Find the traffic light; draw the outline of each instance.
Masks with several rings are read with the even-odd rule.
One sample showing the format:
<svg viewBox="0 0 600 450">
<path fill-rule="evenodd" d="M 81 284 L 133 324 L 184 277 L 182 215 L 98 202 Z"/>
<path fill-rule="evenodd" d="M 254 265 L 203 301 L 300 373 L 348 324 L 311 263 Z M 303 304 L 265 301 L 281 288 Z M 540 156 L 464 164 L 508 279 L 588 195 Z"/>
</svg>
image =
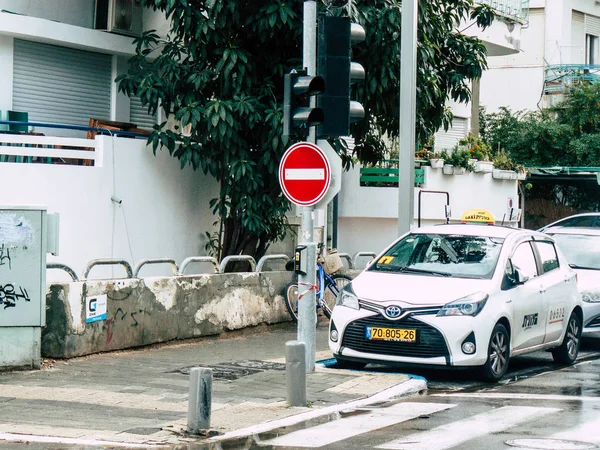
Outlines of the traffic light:
<svg viewBox="0 0 600 450">
<path fill-rule="evenodd" d="M 323 78 L 318 76 L 308 76 L 306 70 L 298 71 L 292 70 L 292 72 L 284 76 L 284 117 L 283 136 L 291 136 L 304 137 L 308 135 L 309 127 L 317 125 L 322 123 L 324 119 L 323 109 L 310 106 L 310 98 L 315 95 L 321 94 L 324 90 L 325 86 Z"/>
<path fill-rule="evenodd" d="M 318 106 L 322 108 L 325 115 L 325 119 L 318 129 L 318 136 L 346 136 L 350 134 L 348 125 L 363 119 L 365 114 L 363 106 L 358 102 L 350 100 L 350 90 L 351 84 L 365 79 L 365 70 L 360 64 L 351 61 L 351 45 L 365 40 L 365 30 L 361 25 L 351 22 L 349 18 L 343 17 L 322 16 L 319 20 L 318 49 L 318 57 L 317 72 L 325 81 L 326 89 L 324 94 L 318 97 Z"/>
</svg>

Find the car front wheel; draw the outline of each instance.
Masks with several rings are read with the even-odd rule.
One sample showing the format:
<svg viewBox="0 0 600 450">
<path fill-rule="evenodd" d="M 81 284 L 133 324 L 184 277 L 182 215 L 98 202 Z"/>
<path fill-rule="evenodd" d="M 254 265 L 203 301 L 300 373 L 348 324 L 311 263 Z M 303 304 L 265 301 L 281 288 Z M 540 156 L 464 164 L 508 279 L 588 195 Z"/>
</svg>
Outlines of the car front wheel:
<svg viewBox="0 0 600 450">
<path fill-rule="evenodd" d="M 561 364 L 571 365 L 575 363 L 578 355 L 582 330 L 581 318 L 574 312 L 570 316 L 564 339 L 560 347 L 553 349 L 552 353 L 554 361 Z"/>
<path fill-rule="evenodd" d="M 488 347 L 488 354 L 486 363 L 480 369 L 482 380 L 495 382 L 499 381 L 505 374 L 508 367 L 510 353 L 509 346 L 509 335 L 504 325 L 500 324 L 496 324 L 491 335 Z"/>
</svg>

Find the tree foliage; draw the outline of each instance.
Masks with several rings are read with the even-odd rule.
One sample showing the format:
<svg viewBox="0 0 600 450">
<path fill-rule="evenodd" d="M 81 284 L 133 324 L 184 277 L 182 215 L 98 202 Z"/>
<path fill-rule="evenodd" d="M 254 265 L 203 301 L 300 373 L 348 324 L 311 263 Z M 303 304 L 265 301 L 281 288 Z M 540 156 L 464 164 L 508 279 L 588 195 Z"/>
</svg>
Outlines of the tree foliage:
<svg viewBox="0 0 600 450">
<path fill-rule="evenodd" d="M 261 257 L 271 243 L 285 235 L 288 204 L 281 194 L 277 174 L 279 161 L 289 142 L 282 134 L 283 75 L 291 70 L 301 68 L 302 46 L 302 0 L 142 0 L 142 5 L 163 13 L 170 24 L 170 32 L 164 38 L 149 30 L 136 40 L 136 55 L 130 59 L 130 72 L 118 78 L 120 90 L 130 95 L 136 95 L 152 113 L 161 107 L 179 121 L 181 128 L 169 128 L 165 123 L 155 129 L 150 138 L 154 151 L 163 146 L 185 166 L 189 164 L 214 177 L 220 184 L 219 196 L 209 203 L 220 220 L 219 234 L 208 241 L 222 246 L 220 256 L 245 253 Z M 461 34 L 457 29 L 462 20 L 472 21 L 476 26 L 487 27 L 494 18 L 491 8 L 483 5 L 474 7 L 472 0 L 428 0 L 420 2 L 418 43 L 417 134 L 419 141 L 424 142 L 441 126 L 450 124 L 451 116 L 444 104 L 448 98 L 464 102 L 470 99 L 469 80 L 480 77 L 485 67 L 485 47 L 478 39 Z M 354 90 L 357 98 L 366 108 L 366 120 L 353 126 L 352 132 L 357 141 L 358 156 L 365 160 L 378 158 L 386 151 L 382 136 L 398 136 L 401 0 L 355 0 L 350 15 L 367 31 L 366 42 L 357 46 L 353 58 L 365 67 L 368 79 Z M 347 10 L 320 5 L 320 13 L 343 14 Z M 350 156 L 345 149 L 343 156 L 347 162 Z"/>
<path fill-rule="evenodd" d="M 556 108 L 533 112 L 513 112 L 507 108 L 501 108 L 498 113 L 489 114 L 483 113 L 481 132 L 483 138 L 496 150 L 503 147 L 516 162 L 529 167 L 569 166 L 600 166 L 600 84 L 585 83 L 573 87 L 563 101 Z"/>
</svg>

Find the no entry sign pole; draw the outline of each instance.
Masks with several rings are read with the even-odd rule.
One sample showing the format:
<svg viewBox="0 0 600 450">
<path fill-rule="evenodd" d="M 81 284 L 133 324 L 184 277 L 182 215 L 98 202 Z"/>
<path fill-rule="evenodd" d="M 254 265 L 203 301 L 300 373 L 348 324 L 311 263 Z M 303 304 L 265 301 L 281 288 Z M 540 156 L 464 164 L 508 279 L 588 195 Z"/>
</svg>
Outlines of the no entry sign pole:
<svg viewBox="0 0 600 450">
<path fill-rule="evenodd" d="M 304 342 L 306 350 L 306 372 L 310 373 L 315 370 L 316 350 L 316 290 L 310 289 L 299 302 L 298 311 L 299 318 L 297 335 L 300 342 Z M 316 48 L 317 44 L 317 5 L 315 0 L 304 0 L 303 11 L 303 66 L 307 69 L 307 76 L 316 76 L 317 66 Z M 313 205 L 302 206 L 302 244 L 307 246 L 307 274 L 298 276 L 299 292 L 303 292 L 308 285 L 312 286 L 316 285 L 316 245 L 314 241 Z M 311 126 L 308 141 L 316 145 L 316 129 Z M 313 95 L 311 102 L 313 107 L 316 100 Z"/>
<path fill-rule="evenodd" d="M 315 144 L 308 142 L 301 142 L 291 146 L 285 153 L 282 158 L 279 169 L 279 178 L 282 191 L 290 201 L 303 208 L 302 221 L 302 230 L 300 245 L 306 249 L 302 251 L 302 258 L 306 260 L 305 271 L 298 274 L 298 290 L 299 294 L 298 309 L 298 341 L 304 343 L 306 350 L 306 372 L 314 371 L 316 350 L 315 339 L 316 307 L 316 245 L 313 241 L 313 222 L 312 213 L 314 209 L 314 205 L 324 198 L 329 188 L 331 181 L 331 167 L 324 151 Z"/>
</svg>

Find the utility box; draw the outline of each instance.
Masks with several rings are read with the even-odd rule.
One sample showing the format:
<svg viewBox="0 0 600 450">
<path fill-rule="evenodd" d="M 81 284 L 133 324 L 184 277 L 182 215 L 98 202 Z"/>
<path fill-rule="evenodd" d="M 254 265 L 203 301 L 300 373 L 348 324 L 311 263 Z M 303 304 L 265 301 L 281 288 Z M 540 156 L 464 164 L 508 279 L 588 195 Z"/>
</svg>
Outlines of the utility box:
<svg viewBox="0 0 600 450">
<path fill-rule="evenodd" d="M 21 368 L 39 368 L 41 361 L 41 327 L 45 325 L 46 265 L 47 239 L 47 216 L 45 207 L 21 206 L 0 206 L 0 369 Z"/>
</svg>

